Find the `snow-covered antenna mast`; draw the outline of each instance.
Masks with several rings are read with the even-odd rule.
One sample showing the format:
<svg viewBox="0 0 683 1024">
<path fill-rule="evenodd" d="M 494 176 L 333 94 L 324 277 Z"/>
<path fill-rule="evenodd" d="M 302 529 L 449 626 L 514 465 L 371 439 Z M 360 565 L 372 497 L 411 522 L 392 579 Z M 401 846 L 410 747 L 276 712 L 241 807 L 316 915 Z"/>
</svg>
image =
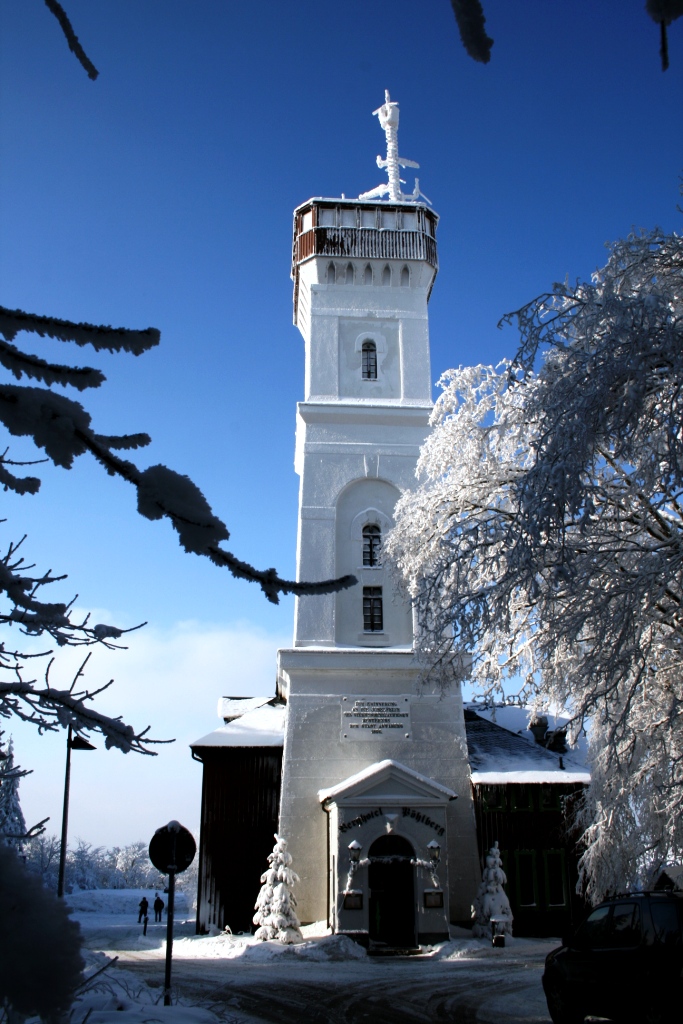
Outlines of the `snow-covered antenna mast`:
<svg viewBox="0 0 683 1024">
<path fill-rule="evenodd" d="M 386 160 L 377 155 L 377 165 L 381 168 L 387 168 L 388 182 L 360 195 L 358 199 L 374 199 L 388 195 L 389 201 L 402 202 L 418 202 L 421 197 L 431 204 L 429 199 L 420 191 L 419 181 L 416 177 L 413 193 L 409 195 L 402 194 L 401 185 L 406 183 L 400 177 L 400 167 L 420 168 L 418 163 L 399 156 L 398 142 L 399 111 L 397 102 L 391 101 L 389 91 L 385 89 L 385 103 L 372 113 L 378 116 L 380 124 L 385 133 L 387 146 Z"/>
</svg>

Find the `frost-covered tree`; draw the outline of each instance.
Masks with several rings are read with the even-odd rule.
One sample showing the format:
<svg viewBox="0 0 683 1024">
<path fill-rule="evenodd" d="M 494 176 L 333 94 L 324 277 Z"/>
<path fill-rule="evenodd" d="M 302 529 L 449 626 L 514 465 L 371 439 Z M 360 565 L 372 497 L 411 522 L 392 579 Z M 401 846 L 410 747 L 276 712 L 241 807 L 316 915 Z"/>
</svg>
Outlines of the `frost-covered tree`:
<svg viewBox="0 0 683 1024">
<path fill-rule="evenodd" d="M 0 842 L 20 850 L 27 835 L 26 825 L 19 799 L 19 779 L 29 773 L 15 765 L 13 742 L 11 737 L 5 750 L 2 745 L 2 730 L 0 730 Z"/>
<path fill-rule="evenodd" d="M 68 893 L 76 889 L 109 889 L 142 888 L 159 889 L 164 887 L 165 879 L 151 863 L 148 856 L 148 844 L 142 841 L 133 842 L 124 847 L 96 847 L 78 837 L 75 846 L 69 846 L 66 856 L 65 888 Z M 25 842 L 23 852 L 24 860 L 31 873 L 40 876 L 47 888 L 56 889 L 59 853 L 59 837 L 44 834 Z"/>
<path fill-rule="evenodd" d="M 488 850 L 482 875 L 482 879 L 473 906 L 474 917 L 473 924 L 473 934 L 479 938 L 492 938 L 493 934 L 502 934 L 512 937 L 512 925 L 513 917 L 509 901 L 504 889 L 507 879 L 502 867 L 502 862 L 497 842 Z M 492 918 L 505 919 L 503 923 L 498 924 L 495 932 Z"/>
<path fill-rule="evenodd" d="M 299 881 L 299 877 L 291 868 L 292 858 L 287 849 L 287 841 L 275 834 L 275 845 L 272 853 L 268 855 L 269 868 L 261 876 L 262 886 L 255 906 L 256 912 L 253 918 L 253 923 L 259 926 L 254 934 L 256 938 L 264 941 L 275 940 L 287 944 L 297 943 L 303 941 L 299 921 L 294 909 L 297 901 L 292 891 L 293 885 Z"/>
<path fill-rule="evenodd" d="M 400 499 L 388 549 L 416 603 L 421 629 L 417 646 L 446 684 L 454 660 L 464 649 L 473 653 L 473 678 L 485 694 L 500 696 L 507 680 L 516 680 L 523 699 L 542 710 L 566 708 L 571 718 L 569 740 L 589 724 L 592 783 L 578 819 L 583 831 L 582 879 L 591 898 L 644 877 L 661 863 L 683 857 L 683 343 L 683 238 L 654 231 L 615 243 L 605 267 L 588 284 L 560 285 L 508 318 L 520 326 L 522 343 L 515 363 L 497 369 L 481 366 L 447 372 L 433 416 L 434 429 L 420 454 L 421 487 Z"/>
</svg>

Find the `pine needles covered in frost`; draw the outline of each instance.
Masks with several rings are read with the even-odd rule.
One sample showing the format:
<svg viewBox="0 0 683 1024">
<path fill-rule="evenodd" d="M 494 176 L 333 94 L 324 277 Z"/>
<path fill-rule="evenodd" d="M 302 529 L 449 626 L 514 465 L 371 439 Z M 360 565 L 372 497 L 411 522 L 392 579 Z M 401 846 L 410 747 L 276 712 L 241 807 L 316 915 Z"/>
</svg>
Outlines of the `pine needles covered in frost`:
<svg viewBox="0 0 683 1024">
<path fill-rule="evenodd" d="M 274 940 L 287 944 L 302 942 L 303 938 L 300 929 L 300 923 L 294 909 L 297 901 L 292 891 L 293 885 L 299 881 L 299 877 L 291 868 L 292 858 L 287 849 L 287 841 L 275 834 L 275 845 L 272 853 L 268 855 L 269 867 L 261 877 L 262 886 L 256 903 L 253 923 L 259 926 L 255 934 L 256 938 L 264 941 Z"/>
</svg>

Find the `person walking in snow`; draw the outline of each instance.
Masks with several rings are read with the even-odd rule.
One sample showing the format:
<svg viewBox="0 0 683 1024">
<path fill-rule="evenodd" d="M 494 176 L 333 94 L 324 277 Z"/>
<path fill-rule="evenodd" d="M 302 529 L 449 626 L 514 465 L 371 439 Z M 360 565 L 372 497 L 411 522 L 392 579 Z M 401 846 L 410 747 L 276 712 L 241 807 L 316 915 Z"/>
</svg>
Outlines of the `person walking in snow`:
<svg viewBox="0 0 683 1024">
<path fill-rule="evenodd" d="M 142 923 L 141 922 L 143 918 L 147 918 L 148 914 L 149 903 L 146 897 L 143 897 L 139 904 L 139 910 L 138 923 Z"/>
<path fill-rule="evenodd" d="M 155 916 L 155 922 L 161 922 L 162 918 L 162 913 L 165 905 L 163 900 L 160 897 L 158 893 L 155 893 L 155 897 L 153 905 Z"/>
</svg>

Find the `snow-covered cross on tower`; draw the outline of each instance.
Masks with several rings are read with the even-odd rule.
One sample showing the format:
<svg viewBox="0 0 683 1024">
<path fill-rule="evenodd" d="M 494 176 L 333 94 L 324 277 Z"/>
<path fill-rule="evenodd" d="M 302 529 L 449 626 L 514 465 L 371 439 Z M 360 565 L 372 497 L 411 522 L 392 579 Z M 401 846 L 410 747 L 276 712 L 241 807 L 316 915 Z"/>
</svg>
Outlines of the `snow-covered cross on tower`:
<svg viewBox="0 0 683 1024">
<path fill-rule="evenodd" d="M 419 189 L 419 179 L 416 178 L 413 193 L 409 195 L 402 194 L 401 185 L 406 183 L 400 177 L 400 167 L 409 167 L 419 169 L 419 163 L 399 156 L 398 143 L 399 109 L 397 101 L 391 101 L 389 91 L 385 89 L 385 103 L 372 113 L 378 116 L 380 124 L 385 133 L 387 145 L 387 155 L 385 159 L 377 155 L 377 165 L 381 168 L 387 168 L 388 182 L 360 195 L 358 199 L 374 199 L 388 195 L 390 201 L 407 202 L 418 202 L 420 197 L 430 202 Z"/>
</svg>

